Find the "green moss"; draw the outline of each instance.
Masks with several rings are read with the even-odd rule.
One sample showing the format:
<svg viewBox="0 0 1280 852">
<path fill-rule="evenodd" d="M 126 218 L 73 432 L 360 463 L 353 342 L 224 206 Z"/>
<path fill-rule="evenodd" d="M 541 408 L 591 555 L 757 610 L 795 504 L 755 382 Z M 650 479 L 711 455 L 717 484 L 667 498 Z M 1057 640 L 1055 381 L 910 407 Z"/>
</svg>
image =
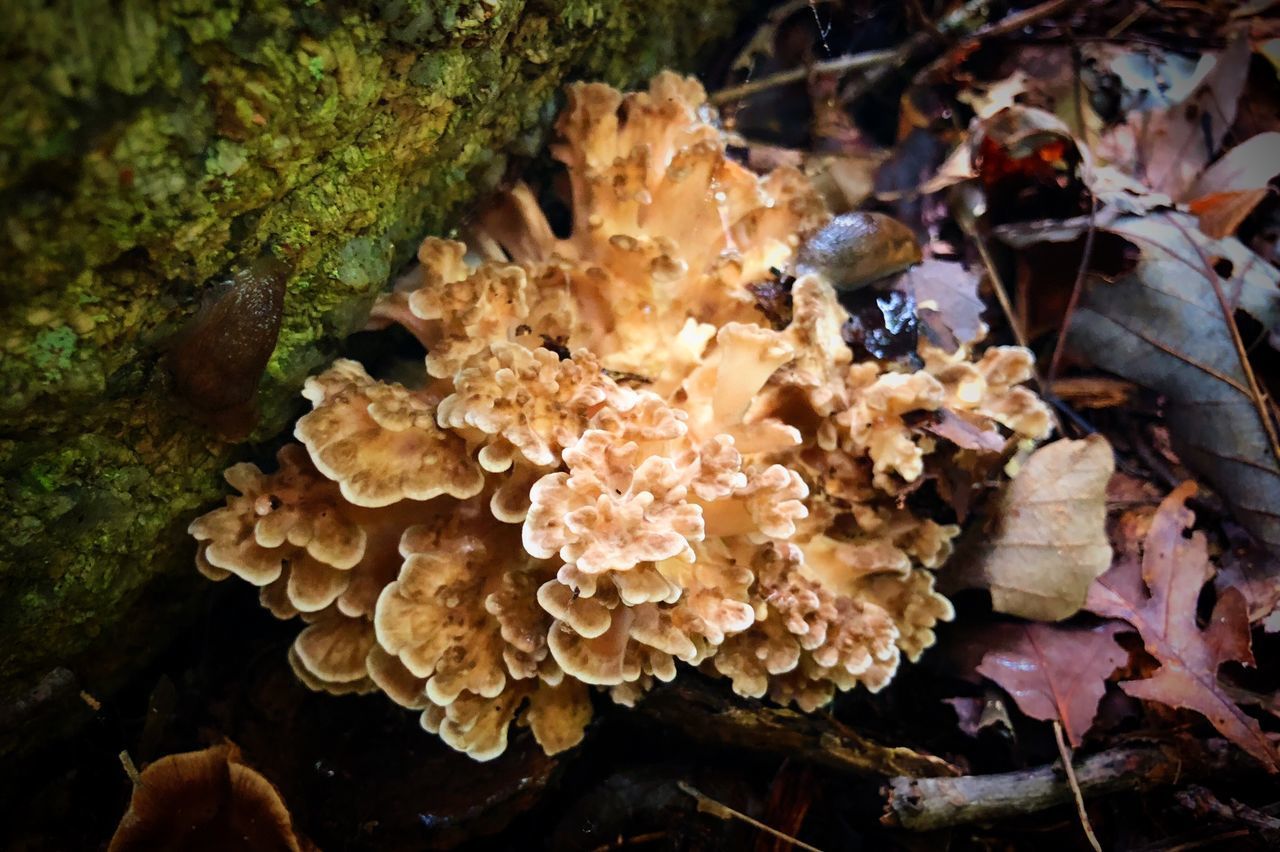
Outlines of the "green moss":
<svg viewBox="0 0 1280 852">
<path fill-rule="evenodd" d="M 169 393 L 162 355 L 166 340 L 189 320 L 205 291 L 238 265 L 270 249 L 292 263 L 280 338 L 259 390 L 263 439 L 296 415 L 302 378 L 336 354 L 342 338 L 360 325 L 375 294 L 426 233 L 445 233 L 468 204 L 502 178 L 509 150 L 525 157 L 541 146 L 562 81 L 573 75 L 629 84 L 689 57 L 732 24 L 733 0 L 613 0 L 285 2 L 281 0 L 125 0 L 115 2 L 21 0 L 8 6 L 0 40 L 0 280 L 0 567 L 0 701 L 56 664 L 71 665 L 90 681 L 129 665 L 117 655 L 96 654 L 93 636 L 138 616 L 158 578 L 191 576 L 187 522 L 222 493 L 218 472 L 239 452 L 187 417 Z"/>
<path fill-rule="evenodd" d="M 76 336 L 71 329 L 64 327 L 39 331 L 34 340 L 30 351 L 33 364 L 47 381 L 57 381 L 63 373 L 72 367 L 72 355 L 76 348 Z"/>
</svg>

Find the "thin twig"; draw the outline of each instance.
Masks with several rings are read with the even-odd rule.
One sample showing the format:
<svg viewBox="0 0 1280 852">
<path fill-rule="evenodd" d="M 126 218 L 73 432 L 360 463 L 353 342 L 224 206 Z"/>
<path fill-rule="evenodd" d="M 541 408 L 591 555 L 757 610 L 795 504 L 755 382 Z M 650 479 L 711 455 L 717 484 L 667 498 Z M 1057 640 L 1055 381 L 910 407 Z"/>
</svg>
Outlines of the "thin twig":
<svg viewBox="0 0 1280 852">
<path fill-rule="evenodd" d="M 123 750 L 119 753 L 118 758 L 126 775 L 134 787 L 138 787 L 142 785 L 141 775 L 134 762 L 127 750 Z"/>
<path fill-rule="evenodd" d="M 1088 840 L 1095 852 L 1102 852 L 1102 848 L 1092 828 L 1073 766 L 1073 755 L 1065 740 L 1061 723 L 1055 719 L 1053 725 L 1056 740 L 1063 767 L 1076 804 L 1081 825 Z"/>
<path fill-rule="evenodd" d="M 920 31 L 899 46 L 892 59 L 857 80 L 852 81 L 841 93 L 840 102 L 847 104 L 863 96 L 886 79 L 891 73 L 904 67 L 932 44 L 959 35 L 956 43 L 966 45 L 1015 32 L 1073 5 L 1079 0 L 1050 0 L 982 27 L 980 23 L 987 11 L 987 0 L 971 0 L 957 10 L 940 20 L 934 27 Z"/>
<path fill-rule="evenodd" d="M 718 105 L 741 99 L 765 90 L 805 80 L 812 74 L 840 74 L 872 67 L 894 59 L 895 50 L 880 50 L 842 56 L 786 70 L 735 86 L 728 87 L 712 93 L 709 97 L 710 103 Z"/>
<path fill-rule="evenodd" d="M 677 781 L 677 787 L 696 799 L 698 811 L 726 820 L 737 819 L 807 852 L 823 852 L 820 849 L 788 835 L 705 795 L 685 782 Z"/>
<path fill-rule="evenodd" d="M 889 780 L 888 808 L 882 821 L 918 832 L 981 822 L 989 822 L 1030 814 L 1073 802 L 1073 791 L 1057 764 L 1000 774 L 938 778 L 895 777 Z M 1086 799 L 1114 792 L 1141 792 L 1200 778 L 1216 778 L 1228 773 L 1263 772 L 1256 760 L 1223 739 L 1213 738 L 1191 747 L 1149 744 L 1118 747 L 1082 758 L 1074 767 L 1080 796 Z"/>
<path fill-rule="evenodd" d="M 981 29 L 964 39 L 963 43 L 977 42 L 989 38 L 1011 34 L 1075 4 L 1079 0 L 1046 0 L 1048 1 L 1014 14 L 1009 15 Z"/>
<path fill-rule="evenodd" d="M 1065 347 L 1069 327 L 1078 304 L 1092 256 L 1097 227 L 1096 218 L 1098 203 L 1096 196 L 1091 193 L 1091 205 L 1082 256 L 1056 342 L 1046 378 L 1047 383 L 1051 387 L 1058 374 Z"/>
<path fill-rule="evenodd" d="M 976 223 L 971 219 L 967 221 L 969 234 L 974 240 L 998 301 L 1018 345 L 1027 349 L 1027 339 L 1014 311 L 1005 286 L 996 266 L 987 244 L 978 230 Z"/>
</svg>

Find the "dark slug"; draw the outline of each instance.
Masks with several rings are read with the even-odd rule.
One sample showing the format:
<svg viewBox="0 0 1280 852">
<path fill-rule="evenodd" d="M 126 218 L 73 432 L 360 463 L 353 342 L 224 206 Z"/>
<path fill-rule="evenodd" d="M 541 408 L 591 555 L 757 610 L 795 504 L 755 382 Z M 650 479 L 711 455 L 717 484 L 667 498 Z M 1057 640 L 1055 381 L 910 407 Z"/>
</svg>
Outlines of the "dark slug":
<svg viewBox="0 0 1280 852">
<path fill-rule="evenodd" d="M 276 344 L 281 324 L 286 286 L 293 267 L 286 262 L 267 254 L 237 272 L 211 295 L 170 345 L 166 361 L 173 378 L 173 390 L 213 427 L 227 436 L 241 437 L 251 430 L 257 417 L 254 402 L 259 381 Z"/>
<path fill-rule="evenodd" d="M 888 216 L 879 213 L 853 212 L 835 217 L 802 246 L 797 257 L 796 266 L 798 274 L 819 273 L 825 276 L 839 292 L 853 291 L 873 282 L 901 272 L 922 260 L 922 253 L 915 236 L 907 226 Z"/>
</svg>

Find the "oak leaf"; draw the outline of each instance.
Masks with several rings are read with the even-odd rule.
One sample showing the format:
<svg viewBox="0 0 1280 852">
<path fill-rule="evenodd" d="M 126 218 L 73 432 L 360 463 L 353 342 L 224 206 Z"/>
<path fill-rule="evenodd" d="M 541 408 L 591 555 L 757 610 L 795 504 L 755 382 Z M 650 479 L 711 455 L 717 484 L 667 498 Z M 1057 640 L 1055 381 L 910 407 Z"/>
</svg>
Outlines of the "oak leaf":
<svg viewBox="0 0 1280 852">
<path fill-rule="evenodd" d="M 1183 534 L 1194 523 L 1194 514 L 1184 503 L 1196 490 L 1195 482 L 1186 482 L 1163 500 L 1144 542 L 1141 564 L 1134 558 L 1122 559 L 1090 588 L 1086 608 L 1097 614 L 1126 621 L 1137 630 L 1147 651 L 1161 666 L 1151 678 L 1121 682 L 1121 688 L 1133 697 L 1195 711 L 1205 716 L 1220 732 L 1274 771 L 1280 770 L 1280 755 L 1255 720 L 1240 709 L 1218 682 L 1218 670 L 1225 662 L 1253 663 L 1246 604 L 1243 595 L 1231 588 L 1219 597 L 1207 628 L 1201 630 L 1196 617 L 1197 602 L 1203 585 L 1214 575 L 1203 533 Z"/>
<path fill-rule="evenodd" d="M 1109 676 L 1128 659 L 1128 652 L 1115 642 L 1114 635 L 1127 627 L 1115 621 L 1092 626 L 1070 626 L 1035 623 L 1020 624 L 999 632 L 992 648 L 985 654 L 977 671 L 1007 691 L 1025 715 L 1037 719 L 1061 723 L 1072 745 L 1078 747 L 1092 725 Z"/>
<path fill-rule="evenodd" d="M 969 570 L 977 575 L 976 584 L 990 590 L 995 610 L 1036 620 L 1059 621 L 1079 611 L 1091 582 L 1111 565 L 1112 552 L 1105 530 L 1107 484 L 1114 470 L 1114 457 L 1108 441 L 1098 434 L 1081 440 L 1060 440 L 1037 449 L 1007 488 L 997 509 L 996 526 L 991 538 L 980 549 Z"/>
</svg>

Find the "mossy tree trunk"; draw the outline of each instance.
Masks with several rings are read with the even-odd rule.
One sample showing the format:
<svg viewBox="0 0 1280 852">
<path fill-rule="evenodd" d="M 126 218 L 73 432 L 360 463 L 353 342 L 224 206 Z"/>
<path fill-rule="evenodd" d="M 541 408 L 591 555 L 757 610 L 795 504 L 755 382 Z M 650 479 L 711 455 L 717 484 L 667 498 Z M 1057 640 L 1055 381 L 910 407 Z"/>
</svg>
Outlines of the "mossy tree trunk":
<svg viewBox="0 0 1280 852">
<path fill-rule="evenodd" d="M 188 320 L 211 285 L 265 252 L 286 250 L 293 263 L 279 340 L 258 390 L 262 437 L 288 421 L 302 378 L 332 356 L 342 338 L 360 325 L 374 295 L 425 233 L 444 233 L 466 204 L 501 179 L 509 159 L 540 149 L 562 82 L 574 76 L 632 85 L 666 65 L 680 65 L 733 24 L 735 0 L 398 0 L 350 2 L 335 0 L 122 0 L 25 1 L 7 4 L 0 42 L 0 478 L 0 706 L 23 696 L 55 666 L 69 667 L 86 689 L 102 688 L 134 659 L 130 647 L 163 644 L 164 633 L 146 636 L 194 573 L 186 523 L 221 494 L 220 472 L 239 450 L 181 412 L 163 372 L 162 343 Z"/>
</svg>

